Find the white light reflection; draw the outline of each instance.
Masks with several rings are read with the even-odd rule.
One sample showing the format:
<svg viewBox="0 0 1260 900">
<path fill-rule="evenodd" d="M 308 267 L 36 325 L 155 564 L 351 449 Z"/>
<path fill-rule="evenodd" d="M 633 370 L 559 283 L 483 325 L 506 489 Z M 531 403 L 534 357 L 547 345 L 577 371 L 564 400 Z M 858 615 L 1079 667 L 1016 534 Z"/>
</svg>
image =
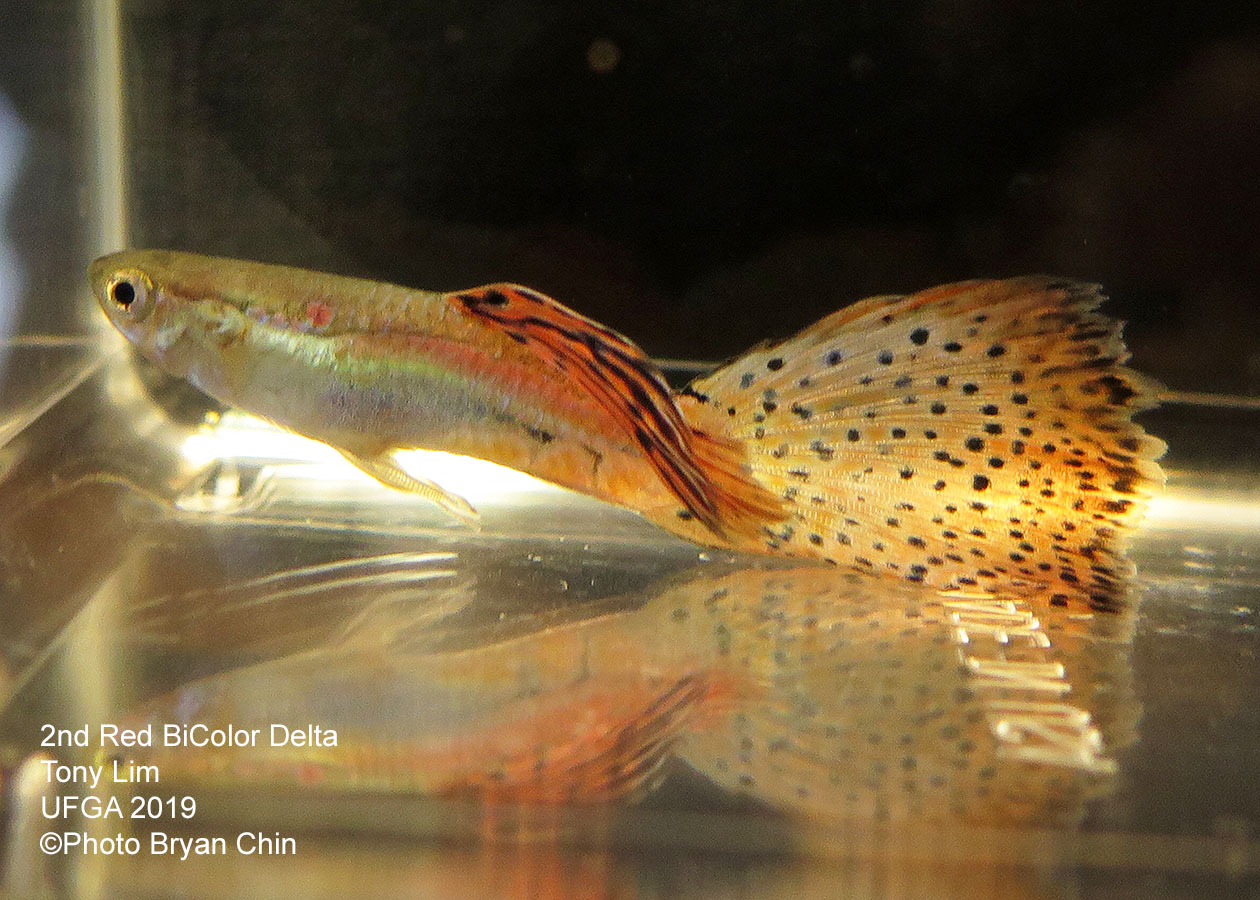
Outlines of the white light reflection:
<svg viewBox="0 0 1260 900">
<path fill-rule="evenodd" d="M 17 253 L 7 236 L 10 219 L 10 206 L 29 138 L 28 133 L 8 98 L 0 92 L 0 230 L 0 271 L 0 339 L 10 337 L 16 323 L 20 297 L 25 287 L 25 274 Z M 6 350 L 0 346 L 0 363 Z"/>
<path fill-rule="evenodd" d="M 229 409 L 216 421 L 208 423 L 185 441 L 181 452 L 188 461 L 198 467 L 220 460 L 258 464 L 303 463 L 304 475 L 312 475 L 312 465 L 322 478 L 375 483 L 371 478 L 354 467 L 331 447 L 277 427 L 253 416 Z M 410 474 L 434 481 L 447 490 L 473 501 L 499 498 L 509 494 L 530 494 L 559 491 L 560 489 L 518 471 L 492 463 L 439 451 L 408 450 L 395 453 L 395 459 Z"/>
<path fill-rule="evenodd" d="M 1150 501 L 1146 518 L 1147 526 L 1153 528 L 1226 528 L 1232 530 L 1260 529 L 1260 497 L 1226 493 L 1212 493 L 1188 490 L 1184 488 L 1169 487 Z"/>
<path fill-rule="evenodd" d="M 88 76 L 90 128 L 94 141 L 95 180 L 99 231 L 96 237 L 100 252 L 122 249 L 127 245 L 128 218 L 124 162 L 126 151 L 124 123 L 121 21 L 120 3 L 116 0 L 90 0 L 87 4 L 87 46 L 91 55 Z"/>
</svg>

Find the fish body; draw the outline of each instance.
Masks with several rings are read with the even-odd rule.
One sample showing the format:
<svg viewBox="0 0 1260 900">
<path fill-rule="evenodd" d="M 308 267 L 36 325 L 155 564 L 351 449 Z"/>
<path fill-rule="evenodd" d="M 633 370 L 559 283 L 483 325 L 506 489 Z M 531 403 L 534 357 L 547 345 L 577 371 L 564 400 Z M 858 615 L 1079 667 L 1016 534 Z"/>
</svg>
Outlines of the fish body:
<svg viewBox="0 0 1260 900">
<path fill-rule="evenodd" d="M 1164 446 L 1131 421 L 1132 413 L 1152 405 L 1156 385 L 1127 369 L 1118 324 L 1094 311 L 1103 298 L 1097 287 L 1041 277 L 962 283 L 857 302 L 778 344 L 760 347 L 675 394 L 647 356 L 628 339 L 527 287 L 503 284 L 444 294 L 284 267 L 149 249 L 114 254 L 93 262 L 89 278 L 108 317 L 148 358 L 215 397 L 333 446 L 388 485 L 422 492 L 458 514 L 468 504 L 399 470 L 389 456 L 397 449 L 443 449 L 489 460 L 629 508 L 688 540 L 736 550 L 823 559 L 838 565 L 949 589 L 1041 592 L 1054 605 L 1108 609 L 1120 604 L 1131 567 L 1123 556 L 1125 537 L 1163 476 L 1155 461 Z"/>
<path fill-rule="evenodd" d="M 609 500 L 625 496 L 644 504 L 664 503 L 668 493 L 646 459 L 614 427 L 605 408 L 574 388 L 562 371 L 539 364 L 532 354 L 500 329 L 487 327 L 444 294 L 283 267 L 160 251 L 138 251 L 108 256 L 93 266 L 92 279 L 113 322 L 152 361 L 218 399 L 333 446 L 360 460 L 381 460 L 395 448 L 423 448 L 472 455 L 535 474 L 546 480 Z M 107 291 L 123 277 L 138 297 L 124 308 Z"/>
</svg>

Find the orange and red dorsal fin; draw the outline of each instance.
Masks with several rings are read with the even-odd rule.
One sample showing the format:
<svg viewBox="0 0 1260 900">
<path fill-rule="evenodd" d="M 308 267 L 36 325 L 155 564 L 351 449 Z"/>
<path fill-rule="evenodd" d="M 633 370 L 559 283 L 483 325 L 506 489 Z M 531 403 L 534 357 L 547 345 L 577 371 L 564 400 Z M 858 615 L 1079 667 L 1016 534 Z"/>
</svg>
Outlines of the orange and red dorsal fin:
<svg viewBox="0 0 1260 900">
<path fill-rule="evenodd" d="M 760 527 L 766 501 L 774 501 L 730 459 L 733 449 L 697 436 L 683 418 L 661 374 L 640 348 L 623 336 L 531 289 L 511 284 L 496 284 L 449 294 L 451 301 L 484 324 L 498 329 L 570 379 L 601 405 L 621 425 L 627 438 L 641 448 L 667 486 L 693 516 L 718 535 Z M 758 512 L 750 517 L 749 508 Z"/>
</svg>

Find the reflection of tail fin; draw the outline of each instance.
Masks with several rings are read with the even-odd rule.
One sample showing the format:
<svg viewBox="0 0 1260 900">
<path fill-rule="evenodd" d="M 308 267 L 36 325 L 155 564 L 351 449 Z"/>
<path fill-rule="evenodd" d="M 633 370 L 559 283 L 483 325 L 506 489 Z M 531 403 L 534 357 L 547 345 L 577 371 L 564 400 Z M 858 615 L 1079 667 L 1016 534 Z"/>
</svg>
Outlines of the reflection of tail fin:
<svg viewBox="0 0 1260 900">
<path fill-rule="evenodd" d="M 1030 587 L 1075 610 L 1117 607 L 1130 567 L 1123 557 L 1124 536 L 1163 477 L 1155 461 L 1165 446 L 1131 422 L 1131 413 L 1154 405 L 1155 385 L 1128 369 L 1118 324 L 1094 311 L 1104 297 L 1092 286 L 1034 277 L 947 285 L 904 297 L 873 297 L 838 311 L 783 343 L 754 350 L 678 395 L 679 404 L 692 423 L 743 445 L 756 480 L 790 505 L 786 520 L 767 523 L 763 549 L 799 556 L 821 557 L 858 570 L 891 574 L 938 587 L 1005 591 Z"/>
<path fill-rule="evenodd" d="M 756 686 L 725 707 L 729 713 L 688 735 L 679 755 L 715 782 L 794 814 L 830 821 L 966 821 L 974 824 L 1059 823 L 1079 817 L 1084 800 L 1106 788 L 1116 749 L 1131 741 L 1136 703 L 1126 680 L 1128 645 L 1050 630 L 1025 599 L 966 598 L 898 583 L 808 568 L 769 573 L 744 572 L 694 588 L 705 593 L 704 621 L 714 622 L 720 655 Z"/>
</svg>

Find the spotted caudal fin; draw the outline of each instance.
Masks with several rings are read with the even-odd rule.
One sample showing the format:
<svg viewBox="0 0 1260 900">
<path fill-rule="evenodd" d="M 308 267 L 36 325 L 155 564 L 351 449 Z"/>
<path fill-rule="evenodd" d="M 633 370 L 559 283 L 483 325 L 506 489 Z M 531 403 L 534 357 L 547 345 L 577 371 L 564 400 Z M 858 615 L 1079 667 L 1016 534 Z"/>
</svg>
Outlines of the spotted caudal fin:
<svg viewBox="0 0 1260 900">
<path fill-rule="evenodd" d="M 1156 461 L 1165 445 L 1130 420 L 1134 412 L 1154 405 L 1156 385 L 1121 365 L 1128 358 L 1117 323 L 1094 311 L 1104 297 L 1093 285 L 1032 277 L 946 285 L 907 296 L 874 297 L 845 308 L 780 344 L 757 349 L 688 388 L 678 400 L 688 419 L 743 443 L 756 480 L 789 504 L 788 514 L 764 529 L 760 549 L 798 556 L 816 556 L 863 571 L 895 575 L 941 588 L 1037 591 L 1058 607 L 1108 609 L 1120 604 L 1132 567 L 1124 557 L 1125 538 L 1163 477 Z"/>
</svg>

